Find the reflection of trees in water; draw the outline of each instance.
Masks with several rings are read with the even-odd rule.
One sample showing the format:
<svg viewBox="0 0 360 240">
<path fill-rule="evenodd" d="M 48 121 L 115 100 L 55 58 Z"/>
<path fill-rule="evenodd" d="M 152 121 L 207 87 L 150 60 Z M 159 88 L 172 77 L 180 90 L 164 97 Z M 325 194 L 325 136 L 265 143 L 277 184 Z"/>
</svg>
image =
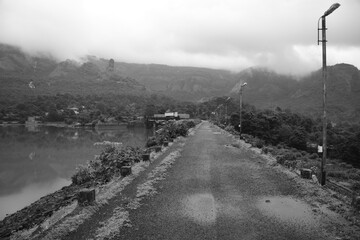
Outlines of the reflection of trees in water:
<svg viewBox="0 0 360 240">
<path fill-rule="evenodd" d="M 74 173 L 76 165 L 80 164 L 92 159 L 94 154 L 100 153 L 100 149 L 94 147 L 92 143 L 106 141 L 112 141 L 121 142 L 125 145 L 130 145 L 143 147 L 148 137 L 152 135 L 152 130 L 148 130 L 144 128 L 130 128 L 122 127 L 113 129 L 99 130 L 59 128 L 53 127 L 40 127 L 38 132 L 30 132 L 24 127 L 12 127 L 0 128 L 0 196 L 16 192 L 30 184 L 34 183 L 49 182 L 53 179 L 58 178 L 69 178 Z"/>
<path fill-rule="evenodd" d="M 57 149 L 62 149 L 77 148 L 85 145 L 87 146 L 91 145 L 95 142 L 105 141 L 114 141 L 127 142 L 132 138 L 136 138 L 132 142 L 137 143 L 137 146 L 144 146 L 147 138 L 148 134 L 145 128 L 118 128 L 102 130 L 96 130 L 74 129 L 68 128 L 46 127 L 40 127 L 38 132 L 30 132 L 24 127 L 10 127 L 8 128 L 0 128 L 0 144 L 9 144 L 20 143 L 32 146 L 34 145 L 39 148 L 54 147 L 55 145 Z"/>
<path fill-rule="evenodd" d="M 48 163 L 30 159 L 27 161 L 21 161 L 21 165 L 14 163 L 2 163 L 0 173 L 0 196 L 17 192 L 29 184 L 36 183 L 47 182 L 59 177 L 57 173 Z"/>
<path fill-rule="evenodd" d="M 152 131 L 148 129 L 141 127 L 133 127 L 131 128 L 125 128 L 111 129 L 97 130 L 98 133 L 101 139 L 98 141 L 105 141 L 122 142 L 125 146 L 127 145 L 137 147 L 144 147 L 147 140 L 149 136 L 152 136 Z"/>
</svg>

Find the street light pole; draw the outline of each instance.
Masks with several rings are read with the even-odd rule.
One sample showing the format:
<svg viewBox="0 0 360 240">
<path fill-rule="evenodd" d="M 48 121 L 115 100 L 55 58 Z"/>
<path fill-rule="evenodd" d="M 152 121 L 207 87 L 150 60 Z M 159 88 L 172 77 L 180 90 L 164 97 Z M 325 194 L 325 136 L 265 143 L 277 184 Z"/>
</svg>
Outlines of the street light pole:
<svg viewBox="0 0 360 240">
<path fill-rule="evenodd" d="M 242 84 L 240 84 L 240 92 L 239 90 L 240 98 L 240 106 L 239 121 L 239 139 L 241 140 L 242 124 L 242 98 L 243 86 L 244 88 L 247 84 L 246 82 Z"/>
<path fill-rule="evenodd" d="M 322 140 L 323 144 L 322 149 L 321 175 L 321 185 L 325 185 L 326 183 L 326 172 L 325 165 L 326 167 L 327 143 L 327 118 L 326 107 L 327 93 L 326 88 L 327 74 L 326 51 L 326 41 L 327 43 L 326 36 L 326 16 L 327 16 L 340 6 L 340 4 L 336 3 L 335 3 L 325 12 L 323 16 L 321 16 L 318 22 L 318 46 L 321 41 L 322 45 L 322 68 L 323 90 L 323 127 L 323 133 Z M 319 30 L 323 31 L 322 32 L 322 40 L 319 40 Z M 321 18 L 322 23 L 321 26 L 321 30 L 319 27 L 319 22 Z"/>
<path fill-rule="evenodd" d="M 228 125 L 228 100 L 232 99 L 230 98 L 232 97 L 228 97 L 225 101 L 226 107 L 225 111 L 226 109 L 226 112 L 225 115 L 226 113 L 225 117 L 226 125 Z"/>
</svg>

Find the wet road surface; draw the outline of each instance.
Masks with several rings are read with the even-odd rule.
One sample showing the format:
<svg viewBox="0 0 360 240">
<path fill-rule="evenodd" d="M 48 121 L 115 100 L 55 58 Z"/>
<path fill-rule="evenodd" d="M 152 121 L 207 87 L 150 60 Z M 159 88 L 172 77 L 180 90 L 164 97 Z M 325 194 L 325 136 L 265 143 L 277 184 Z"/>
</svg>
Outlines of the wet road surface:
<svg viewBox="0 0 360 240">
<path fill-rule="evenodd" d="M 180 155 L 168 170 L 166 178 L 156 183 L 157 194 L 143 200 L 143 205 L 137 209 L 129 211 L 129 219 L 131 224 L 122 227 L 117 235 L 112 239 L 274 239 L 278 240 L 317 239 L 329 239 L 323 230 L 319 216 L 311 211 L 311 207 L 297 198 L 297 185 L 284 174 L 266 165 L 266 162 L 253 152 L 244 147 L 239 149 L 230 145 L 235 142 L 233 138 L 207 122 L 203 122 L 194 135 L 188 137 Z"/>
</svg>

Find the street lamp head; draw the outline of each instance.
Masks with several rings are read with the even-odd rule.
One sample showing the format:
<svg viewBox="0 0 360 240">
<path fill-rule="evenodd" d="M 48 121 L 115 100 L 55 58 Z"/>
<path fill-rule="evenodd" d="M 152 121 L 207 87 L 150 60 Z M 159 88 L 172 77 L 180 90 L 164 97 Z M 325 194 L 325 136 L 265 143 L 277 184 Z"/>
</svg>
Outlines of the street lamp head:
<svg viewBox="0 0 360 240">
<path fill-rule="evenodd" d="M 323 16 L 321 17 L 325 17 L 329 15 L 339 7 L 341 5 L 338 3 L 336 3 L 332 5 L 331 6 L 327 11 L 326 10 Z"/>
</svg>

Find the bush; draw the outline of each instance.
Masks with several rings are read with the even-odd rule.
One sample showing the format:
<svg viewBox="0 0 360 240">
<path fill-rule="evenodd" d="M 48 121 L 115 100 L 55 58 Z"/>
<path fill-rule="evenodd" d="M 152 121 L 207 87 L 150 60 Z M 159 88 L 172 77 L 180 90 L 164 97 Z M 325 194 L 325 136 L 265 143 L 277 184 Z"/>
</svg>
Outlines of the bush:
<svg viewBox="0 0 360 240">
<path fill-rule="evenodd" d="M 277 163 L 278 163 L 282 165 L 283 165 L 286 160 L 287 160 L 284 155 L 278 155 L 280 156 L 276 156 L 276 159 Z"/>
<path fill-rule="evenodd" d="M 318 154 L 314 153 L 310 155 L 309 158 L 312 159 L 317 159 L 319 157 Z"/>
<path fill-rule="evenodd" d="M 355 184 L 354 182 L 351 188 L 352 190 L 356 191 L 360 191 L 360 182 L 356 182 Z"/>
<path fill-rule="evenodd" d="M 265 146 L 266 147 L 262 147 L 262 152 L 266 154 L 270 153 L 269 152 L 269 148 Z"/>
<path fill-rule="evenodd" d="M 304 156 L 308 155 L 309 154 L 305 151 L 301 151 L 301 155 Z"/>
<path fill-rule="evenodd" d="M 148 138 L 148 139 L 146 143 L 146 146 L 147 148 L 152 147 L 158 145 L 158 144 L 155 137 L 152 137 Z"/>
<path fill-rule="evenodd" d="M 188 129 L 195 127 L 196 125 L 194 121 L 186 121 L 186 125 Z"/>
<path fill-rule="evenodd" d="M 225 130 L 230 133 L 232 134 L 236 134 L 237 132 L 235 130 L 234 126 L 229 125 L 227 126 L 226 126 L 224 130 Z"/>
<path fill-rule="evenodd" d="M 74 185 L 80 185 L 91 181 L 95 179 L 100 182 L 106 182 L 110 181 L 113 176 L 117 173 L 122 166 L 130 165 L 141 160 L 141 156 L 142 152 L 139 148 L 127 147 L 122 147 L 113 143 L 107 142 L 97 145 L 106 145 L 96 160 L 89 161 L 87 166 L 82 165 L 78 167 L 76 173 L 71 177 Z"/>
<path fill-rule="evenodd" d="M 353 168 L 351 169 L 350 169 L 346 171 L 348 175 L 349 179 L 351 179 L 355 180 L 360 181 L 360 170 L 358 169 Z"/>
<path fill-rule="evenodd" d="M 265 144 L 265 143 L 264 141 L 260 139 L 255 137 L 255 139 L 254 137 L 251 141 L 251 145 L 258 148 L 262 148 Z"/>
<path fill-rule="evenodd" d="M 333 172 L 329 172 L 328 175 L 330 177 L 341 179 L 343 179 L 347 180 L 348 178 L 348 176 L 346 172 L 342 171 L 331 171 Z"/>
<path fill-rule="evenodd" d="M 72 183 L 76 185 L 80 185 L 93 179 L 94 178 L 94 174 L 92 174 L 91 169 L 83 165 L 79 165 L 75 174 L 71 177 L 72 181 Z"/>
<path fill-rule="evenodd" d="M 297 164 L 297 163 L 298 162 L 294 161 L 285 160 L 284 165 L 289 168 L 295 168 Z"/>
</svg>

